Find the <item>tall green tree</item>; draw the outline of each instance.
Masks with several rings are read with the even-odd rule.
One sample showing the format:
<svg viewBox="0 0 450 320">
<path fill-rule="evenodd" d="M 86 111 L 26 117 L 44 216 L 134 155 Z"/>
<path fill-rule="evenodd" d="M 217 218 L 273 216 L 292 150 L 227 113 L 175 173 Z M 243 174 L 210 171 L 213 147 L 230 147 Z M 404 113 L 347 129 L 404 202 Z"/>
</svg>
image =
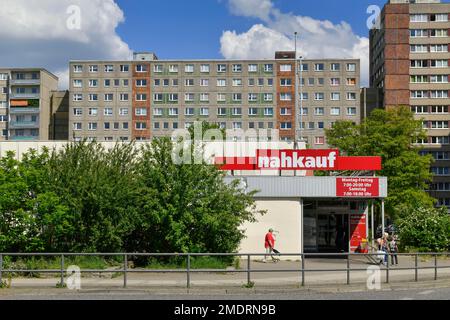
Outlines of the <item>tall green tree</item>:
<svg viewBox="0 0 450 320">
<path fill-rule="evenodd" d="M 239 244 L 244 236 L 244 231 L 239 229 L 242 224 L 247 221 L 255 221 L 255 216 L 263 212 L 256 209 L 253 197 L 255 192 L 248 193 L 240 188 L 237 181 L 231 184 L 224 183 L 224 174 L 215 167 L 204 163 L 198 164 L 175 164 L 172 157 L 174 143 L 169 139 L 154 139 L 152 144 L 143 148 L 141 161 L 139 165 L 140 175 L 145 186 L 145 191 L 142 195 L 145 203 L 141 211 L 139 226 L 129 238 L 129 246 L 144 252 L 152 251 L 163 252 L 232 252 L 238 249 Z"/>
<path fill-rule="evenodd" d="M 386 201 L 387 210 L 393 216 L 397 213 L 402 214 L 405 203 L 414 206 L 422 206 L 429 207 L 434 204 L 434 200 L 425 191 L 428 187 L 432 177 L 430 166 L 433 161 L 431 155 L 423 156 L 419 154 L 420 148 L 414 143 L 421 139 L 426 138 L 426 132 L 423 130 L 421 120 L 415 120 L 411 111 L 404 106 L 390 110 L 375 109 L 360 125 L 347 121 L 336 122 L 332 129 L 326 130 L 328 142 L 332 147 L 336 147 L 344 153 L 351 156 L 381 156 L 383 169 L 377 174 L 388 177 L 388 197 Z"/>
</svg>

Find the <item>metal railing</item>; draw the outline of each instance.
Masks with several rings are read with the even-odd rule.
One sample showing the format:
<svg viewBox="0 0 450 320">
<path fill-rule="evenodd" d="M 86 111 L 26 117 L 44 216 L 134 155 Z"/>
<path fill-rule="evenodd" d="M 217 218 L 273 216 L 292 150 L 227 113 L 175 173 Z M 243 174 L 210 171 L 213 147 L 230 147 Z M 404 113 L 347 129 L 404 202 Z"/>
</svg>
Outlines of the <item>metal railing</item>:
<svg viewBox="0 0 450 320">
<path fill-rule="evenodd" d="M 128 273 L 186 273 L 186 287 L 191 288 L 191 275 L 195 273 L 247 273 L 247 285 L 252 285 L 252 273 L 302 273 L 299 280 L 300 286 L 305 286 L 307 272 L 346 272 L 346 280 L 347 285 L 351 285 L 351 272 L 360 271 L 367 271 L 367 268 L 352 268 L 351 257 L 364 257 L 368 258 L 366 263 L 374 265 L 373 261 L 379 260 L 380 253 L 292 253 L 272 255 L 278 257 L 295 257 L 300 258 L 298 269 L 252 269 L 251 266 L 252 257 L 268 257 L 268 254 L 218 253 L 107 253 L 0 253 L 0 284 L 2 284 L 4 274 L 13 273 L 55 273 L 60 275 L 60 285 L 64 287 L 65 275 L 65 257 L 85 257 L 89 256 L 104 257 L 123 257 L 123 269 L 106 270 L 102 269 L 88 269 L 80 270 L 81 273 L 123 273 L 123 287 L 127 288 Z M 434 269 L 434 281 L 438 280 L 438 270 L 450 268 L 450 264 L 446 266 L 438 264 L 438 256 L 450 256 L 450 253 L 396 253 L 397 256 L 405 256 L 414 257 L 414 267 L 397 267 L 393 270 L 413 270 L 415 282 L 419 282 L 419 270 Z M 5 256 L 12 257 L 60 257 L 60 268 L 51 270 L 49 269 L 5 269 L 3 265 Z M 181 257 L 186 259 L 186 268 L 172 269 L 129 269 L 128 264 L 130 257 Z M 192 269 L 191 264 L 193 257 L 247 257 L 247 263 L 246 269 Z M 346 260 L 346 267 L 338 269 L 310 269 L 306 267 L 305 260 L 313 257 L 328 258 L 338 258 Z M 386 273 L 386 283 L 390 283 L 390 274 L 392 271 L 389 261 L 393 254 L 385 253 L 388 256 L 386 265 L 380 264 L 380 269 Z M 419 266 L 419 257 L 423 256 L 433 257 L 434 261 L 433 266 Z"/>
</svg>

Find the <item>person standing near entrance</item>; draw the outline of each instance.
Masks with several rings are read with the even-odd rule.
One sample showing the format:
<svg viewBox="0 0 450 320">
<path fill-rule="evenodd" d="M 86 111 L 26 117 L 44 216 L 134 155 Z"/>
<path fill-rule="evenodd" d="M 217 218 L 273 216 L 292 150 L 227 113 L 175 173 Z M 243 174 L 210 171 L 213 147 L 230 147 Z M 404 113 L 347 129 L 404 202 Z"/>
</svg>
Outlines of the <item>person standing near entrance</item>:
<svg viewBox="0 0 450 320">
<path fill-rule="evenodd" d="M 398 251 L 397 236 L 395 235 L 393 235 L 390 242 L 389 243 L 389 249 L 390 249 L 392 265 L 394 265 L 394 261 L 396 266 L 397 264 L 398 266 L 398 254 L 397 256 Z"/>
<path fill-rule="evenodd" d="M 275 244 L 275 239 L 273 233 L 273 229 L 269 229 L 269 231 L 266 235 L 265 238 L 265 242 L 266 254 L 268 254 L 264 256 L 264 258 L 263 262 L 267 262 L 267 255 L 272 255 Z M 273 257 L 272 258 L 273 260 Z"/>
</svg>

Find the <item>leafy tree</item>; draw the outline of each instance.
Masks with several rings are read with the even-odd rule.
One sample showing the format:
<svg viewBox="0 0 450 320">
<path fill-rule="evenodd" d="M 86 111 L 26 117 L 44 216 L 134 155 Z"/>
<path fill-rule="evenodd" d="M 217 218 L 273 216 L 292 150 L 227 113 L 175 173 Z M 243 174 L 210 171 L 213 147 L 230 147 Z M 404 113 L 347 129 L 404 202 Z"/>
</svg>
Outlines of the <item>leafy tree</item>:
<svg viewBox="0 0 450 320">
<path fill-rule="evenodd" d="M 144 204 L 140 217 L 139 226 L 129 238 L 129 246 L 143 252 L 153 251 L 162 252 L 234 252 L 245 235 L 239 228 L 244 221 L 255 221 L 254 215 L 261 212 L 256 210 L 253 198 L 254 192 L 246 193 L 238 187 L 238 182 L 228 185 L 223 181 L 224 174 L 215 167 L 204 164 L 175 164 L 172 160 L 173 143 L 168 139 L 154 139 L 151 145 L 143 148 L 142 153 L 142 160 L 139 165 L 140 174 L 146 189 L 143 194 Z"/>
<path fill-rule="evenodd" d="M 328 142 L 332 147 L 336 147 L 346 154 L 352 156 L 382 156 L 383 169 L 377 174 L 388 177 L 388 197 L 386 201 L 386 209 L 393 216 L 397 212 L 396 208 L 406 202 L 418 206 L 432 207 L 435 201 L 425 192 L 432 178 L 430 167 L 432 160 L 431 156 L 420 156 L 418 147 L 413 144 L 419 139 L 425 138 L 426 134 L 422 127 L 421 121 L 415 120 L 413 115 L 407 107 L 401 107 L 389 110 L 376 109 L 360 126 L 348 121 L 337 122 L 333 128 L 326 131 Z"/>
<path fill-rule="evenodd" d="M 433 251 L 434 252 L 440 252 L 450 250 L 450 216 L 448 213 L 446 208 L 434 209 L 436 208 L 413 208 L 407 215 L 399 219 L 399 228 L 401 243 L 403 247 L 417 250 L 421 252 Z"/>
<path fill-rule="evenodd" d="M 82 142 L 67 145 L 62 151 L 53 152 L 48 163 L 48 176 L 50 183 L 50 191 L 54 192 L 69 209 L 64 221 L 71 221 L 72 237 L 67 240 L 67 249 L 73 251 L 97 251 L 112 252 L 121 251 L 123 246 L 123 238 L 133 230 L 141 194 L 138 176 L 136 174 L 136 152 L 133 144 L 117 144 L 112 150 L 106 150 L 99 144 L 94 142 L 90 143 Z"/>
</svg>

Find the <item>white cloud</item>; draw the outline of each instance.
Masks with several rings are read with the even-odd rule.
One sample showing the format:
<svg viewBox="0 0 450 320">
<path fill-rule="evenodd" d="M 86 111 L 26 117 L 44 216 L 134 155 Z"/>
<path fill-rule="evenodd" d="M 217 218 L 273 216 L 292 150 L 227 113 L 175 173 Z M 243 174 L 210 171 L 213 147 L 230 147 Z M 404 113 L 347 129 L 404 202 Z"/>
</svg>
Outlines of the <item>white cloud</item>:
<svg viewBox="0 0 450 320">
<path fill-rule="evenodd" d="M 229 0 L 234 14 L 261 19 L 264 24 L 256 24 L 247 31 L 239 34 L 235 31 L 224 31 L 221 40 L 221 53 L 226 58 L 242 59 L 257 58 L 273 58 L 276 50 L 294 50 L 294 32 L 298 31 L 298 52 L 307 59 L 326 58 L 352 58 L 361 59 L 362 78 L 361 84 L 367 87 L 369 76 L 369 39 L 355 34 L 349 24 L 345 22 L 335 24 L 326 20 L 319 20 L 305 16 L 300 16 L 289 13 L 282 13 L 279 9 L 275 8 L 270 0 L 252 0 L 253 12 L 246 4 L 246 0 Z"/>
<path fill-rule="evenodd" d="M 266 21 L 270 19 L 270 15 L 273 9 L 273 5 L 271 0 L 229 0 L 229 7 L 231 13 L 239 16 L 256 17 L 262 19 L 260 20 Z"/>
<path fill-rule="evenodd" d="M 129 47 L 116 33 L 117 26 L 124 21 L 124 13 L 113 0 L 1 0 L 0 17 L 0 37 L 2 45 L 0 52 L 0 62 L 3 67 L 43 67 L 60 76 L 60 88 L 66 89 L 68 85 L 68 66 L 69 60 L 84 59 L 112 59 L 117 60 L 131 58 L 132 52 Z M 75 29 L 68 28 L 67 21 L 75 16 L 68 8 L 74 5 L 80 8 L 80 29 Z"/>
</svg>

